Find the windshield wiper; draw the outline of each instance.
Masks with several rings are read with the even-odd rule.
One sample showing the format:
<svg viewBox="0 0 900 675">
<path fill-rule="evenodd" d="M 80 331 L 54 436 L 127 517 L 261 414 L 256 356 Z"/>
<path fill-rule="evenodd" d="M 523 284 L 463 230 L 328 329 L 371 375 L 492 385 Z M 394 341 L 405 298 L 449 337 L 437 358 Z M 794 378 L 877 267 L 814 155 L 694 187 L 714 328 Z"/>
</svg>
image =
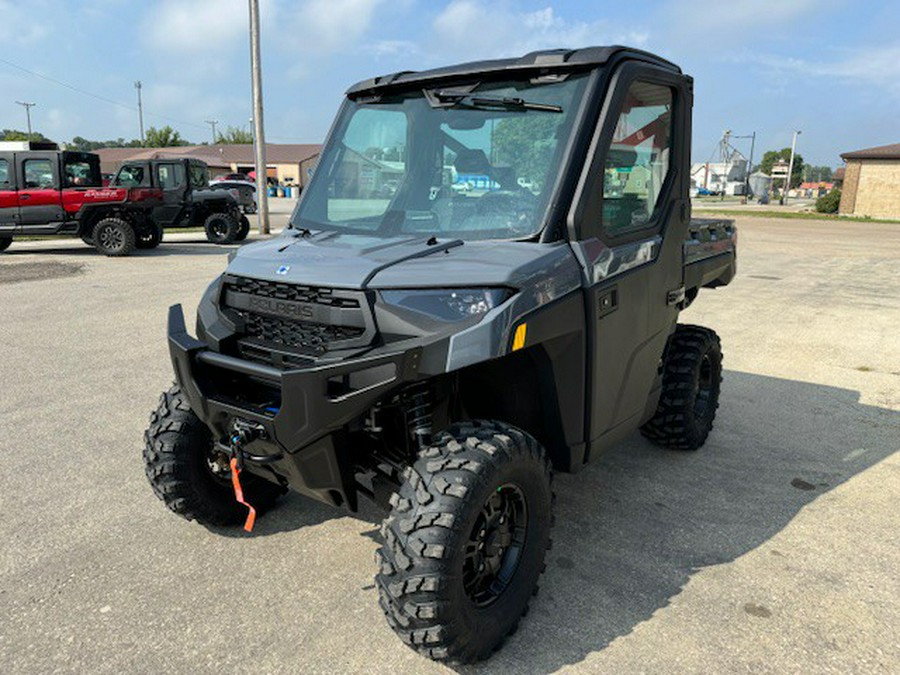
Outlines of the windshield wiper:
<svg viewBox="0 0 900 675">
<path fill-rule="evenodd" d="M 524 99 L 516 97 L 497 97 L 477 96 L 467 92 L 447 90 L 433 92 L 435 98 L 442 102 L 451 102 L 455 105 L 462 105 L 475 108 L 485 108 L 500 107 L 514 109 L 543 111 L 548 112 L 563 113 L 563 107 L 556 105 L 525 101 Z"/>
</svg>

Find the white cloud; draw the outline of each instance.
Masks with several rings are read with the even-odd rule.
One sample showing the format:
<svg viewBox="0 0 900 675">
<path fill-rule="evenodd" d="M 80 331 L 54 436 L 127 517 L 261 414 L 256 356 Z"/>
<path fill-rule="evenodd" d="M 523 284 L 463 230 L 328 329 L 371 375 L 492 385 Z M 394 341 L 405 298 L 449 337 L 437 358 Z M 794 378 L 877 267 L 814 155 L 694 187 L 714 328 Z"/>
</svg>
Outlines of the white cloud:
<svg viewBox="0 0 900 675">
<path fill-rule="evenodd" d="M 248 29 L 248 9 L 246 0 L 194 0 L 188 3 L 181 0 L 166 0 L 162 2 L 153 3 L 144 20 L 146 44 L 156 52 L 170 50 L 176 55 L 207 53 L 212 55 L 220 50 L 231 48 L 238 38 L 246 36 Z"/>
<path fill-rule="evenodd" d="M 291 5 L 283 9 L 283 20 L 278 21 L 277 37 L 283 46 L 289 46 L 294 49 L 299 60 L 301 53 L 313 50 L 319 53 L 310 55 L 314 57 L 333 52 L 341 48 L 348 48 L 365 33 L 372 23 L 376 9 L 383 0 L 309 0 L 298 7 Z"/>
<path fill-rule="evenodd" d="M 771 29 L 781 26 L 795 28 L 796 24 L 791 24 L 790 20 L 824 11 L 825 5 L 833 4 L 835 0 L 760 0 L 736 2 L 711 2 L 707 0 L 670 0 L 667 6 L 660 10 L 661 25 L 670 36 L 678 38 L 688 38 L 699 37 L 705 40 L 719 41 L 724 47 L 742 38 L 751 36 L 762 37 L 759 32 L 764 29 Z"/>
<path fill-rule="evenodd" d="M 600 44 L 624 43 L 633 46 L 641 46 L 647 42 L 647 33 L 640 30 L 619 28 L 606 21 L 574 21 L 565 19 L 549 7 L 529 12 L 522 12 L 509 2 L 489 2 L 481 0 L 453 0 L 434 20 L 433 25 L 439 49 L 448 58 L 484 58 L 519 55 L 534 50 L 558 47 L 581 47 Z"/>
<path fill-rule="evenodd" d="M 44 6 L 44 3 L 23 3 L 10 0 L 0 0 L 0 44 L 9 45 L 22 45 L 32 43 L 44 37 L 51 32 L 47 22 L 35 19 L 49 13 L 50 8 Z"/>
<path fill-rule="evenodd" d="M 756 64 L 773 73 L 811 78 L 831 77 L 840 80 L 843 84 L 856 83 L 877 87 L 900 97 L 900 43 L 896 44 L 857 49 L 843 59 L 829 60 L 809 60 L 746 52 L 737 57 L 736 61 Z"/>
</svg>

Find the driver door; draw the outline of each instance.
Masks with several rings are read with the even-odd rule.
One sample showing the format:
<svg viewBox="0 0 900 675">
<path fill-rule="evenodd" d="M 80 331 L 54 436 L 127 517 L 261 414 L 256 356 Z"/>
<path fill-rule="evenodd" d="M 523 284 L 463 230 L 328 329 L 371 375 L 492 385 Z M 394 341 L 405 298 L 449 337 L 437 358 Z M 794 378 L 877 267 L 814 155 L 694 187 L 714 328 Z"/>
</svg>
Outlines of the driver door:
<svg viewBox="0 0 900 675">
<path fill-rule="evenodd" d="M 683 243 L 691 210 L 682 196 L 687 194 L 691 92 L 689 79 L 645 65 L 627 64 L 613 76 L 592 146 L 592 162 L 579 187 L 574 225 L 581 238 L 573 247 L 585 270 L 589 374 L 587 413 L 589 453 L 603 450 L 635 430 L 657 406 L 661 359 L 678 315 L 678 303 L 683 295 Z"/>
<path fill-rule="evenodd" d="M 175 161 L 171 162 L 162 162 L 152 167 L 155 174 L 156 183 L 163 191 L 163 203 L 154 210 L 154 218 L 158 223 L 168 225 L 178 219 L 183 206 L 187 185 L 187 179 L 184 162 Z"/>
</svg>

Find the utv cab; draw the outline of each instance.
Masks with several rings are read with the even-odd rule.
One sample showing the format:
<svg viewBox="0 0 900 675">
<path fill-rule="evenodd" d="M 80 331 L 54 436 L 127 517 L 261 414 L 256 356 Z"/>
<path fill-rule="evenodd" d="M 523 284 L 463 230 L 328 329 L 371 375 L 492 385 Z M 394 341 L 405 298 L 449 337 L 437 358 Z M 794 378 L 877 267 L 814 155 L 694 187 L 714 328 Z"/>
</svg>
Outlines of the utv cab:
<svg viewBox="0 0 900 675">
<path fill-rule="evenodd" d="M 736 233 L 731 222 L 692 220 L 689 200 L 692 80 L 674 64 L 645 52 L 616 46 L 535 52 L 521 57 L 377 77 L 351 86 L 308 187 L 282 237 L 239 249 L 199 302 L 195 338 L 188 333 L 180 305 L 169 309 L 169 346 L 177 384 L 164 394 L 147 430 L 144 459 L 153 491 L 175 512 L 207 524 L 237 524 L 272 506 L 281 491 L 291 489 L 321 501 L 355 510 L 362 495 L 386 507 L 375 585 L 387 622 L 407 644 L 431 658 L 466 663 L 488 657 L 517 626 L 538 586 L 553 523 L 553 471 L 577 472 L 608 448 L 639 430 L 654 443 L 677 450 L 697 450 L 706 442 L 715 418 L 722 370 L 720 340 L 710 328 L 677 324 L 678 316 L 705 289 L 728 285 L 735 273 Z"/>
<path fill-rule="evenodd" d="M 172 228 L 203 227 L 209 241 L 219 244 L 228 244 L 246 239 L 250 230 L 250 222 L 243 213 L 239 202 L 231 192 L 211 189 L 209 185 L 209 171 L 205 162 L 190 158 L 164 158 L 158 159 L 125 162 L 120 169 L 110 185 L 128 187 L 154 187 L 162 191 L 162 203 L 153 210 L 153 220 L 162 229 Z"/>
<path fill-rule="evenodd" d="M 26 236 L 77 236 L 106 256 L 122 256 L 130 254 L 135 248 L 152 248 L 158 241 L 158 231 L 151 217 L 151 211 L 161 200 L 161 192 L 148 187 L 120 188 L 103 187 L 99 159 L 97 154 L 56 150 L 54 144 L 0 143 L 0 251 L 7 249 L 15 238 Z"/>
</svg>

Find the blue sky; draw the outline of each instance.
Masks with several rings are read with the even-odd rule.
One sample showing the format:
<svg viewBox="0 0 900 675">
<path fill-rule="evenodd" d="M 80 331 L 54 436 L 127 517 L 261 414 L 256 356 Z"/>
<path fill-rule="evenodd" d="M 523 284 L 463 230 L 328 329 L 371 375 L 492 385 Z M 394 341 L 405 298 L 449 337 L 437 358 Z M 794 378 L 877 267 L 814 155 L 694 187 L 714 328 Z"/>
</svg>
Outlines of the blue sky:
<svg viewBox="0 0 900 675">
<path fill-rule="evenodd" d="M 324 137 L 345 87 L 361 78 L 406 69 L 421 69 L 461 61 L 521 54 L 534 49 L 620 43 L 641 47 L 672 59 L 695 78 L 694 161 L 708 160 L 723 130 L 758 134 L 758 151 L 790 145 L 791 129 L 802 129 L 798 147 L 808 162 L 838 166 L 841 152 L 900 141 L 900 2 L 867 0 L 758 0 L 737 2 L 674 0 L 630 2 L 595 0 L 451 0 L 262 0 L 264 81 L 267 138 L 274 142 L 318 142 Z M 24 112 L 15 100 L 35 101 L 34 128 L 59 141 L 78 135 L 93 139 L 138 137 L 133 80 L 143 81 L 146 126 L 170 123 L 186 138 L 198 142 L 211 137 L 204 120 L 218 119 L 221 125 L 248 126 L 250 110 L 246 0 L 155 0 L 151 3 L 111 0 L 0 2 L 0 59 L 124 105 L 94 98 L 0 62 L 0 128 L 25 127 Z"/>
</svg>

